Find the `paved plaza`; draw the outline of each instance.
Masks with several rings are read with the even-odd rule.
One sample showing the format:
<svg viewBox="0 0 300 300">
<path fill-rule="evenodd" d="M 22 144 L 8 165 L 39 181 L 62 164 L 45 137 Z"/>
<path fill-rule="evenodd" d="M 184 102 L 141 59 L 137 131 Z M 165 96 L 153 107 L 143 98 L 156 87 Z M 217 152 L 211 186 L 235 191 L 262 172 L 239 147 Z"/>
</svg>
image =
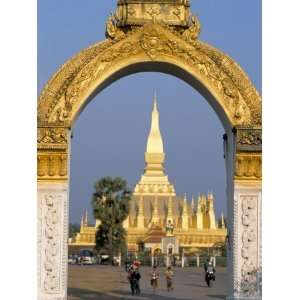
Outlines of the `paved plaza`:
<svg viewBox="0 0 300 300">
<path fill-rule="evenodd" d="M 150 286 L 150 278 L 149 276 L 150 268 L 141 268 L 141 287 L 142 293 L 138 296 L 131 296 L 129 285 L 126 278 L 127 276 L 123 268 L 104 266 L 69 266 L 68 293 L 68 300 L 119 300 L 126 299 L 149 300 L 169 300 L 173 299 L 180 300 L 201 300 L 226 299 L 226 269 L 222 268 L 217 268 L 217 278 L 212 287 L 209 289 L 204 281 L 204 275 L 202 269 L 193 268 L 175 269 L 174 287 L 174 291 L 170 292 L 166 292 L 165 280 L 163 276 L 164 269 L 160 269 L 161 275 L 158 289 L 155 296 Z"/>
</svg>

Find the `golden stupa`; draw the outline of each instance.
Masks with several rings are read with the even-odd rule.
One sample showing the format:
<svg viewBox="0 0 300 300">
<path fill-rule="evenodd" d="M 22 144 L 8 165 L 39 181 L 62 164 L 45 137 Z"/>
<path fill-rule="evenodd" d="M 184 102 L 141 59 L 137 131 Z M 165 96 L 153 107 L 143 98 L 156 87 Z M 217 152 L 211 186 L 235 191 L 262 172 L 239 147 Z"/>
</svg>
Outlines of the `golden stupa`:
<svg viewBox="0 0 300 300">
<path fill-rule="evenodd" d="M 211 192 L 206 195 L 200 194 L 196 202 L 194 198 L 189 202 L 186 196 L 182 197 L 177 197 L 174 185 L 170 183 L 164 167 L 165 155 L 162 136 L 160 131 L 159 120 L 159 114 L 156 96 L 154 98 L 150 131 L 148 137 L 145 155 L 145 168 L 140 180 L 135 186 L 133 196 L 130 207 L 130 212 L 128 218 L 124 221 L 123 225 L 127 232 L 127 240 L 128 252 L 136 252 L 141 242 L 153 253 L 162 251 L 162 238 L 167 235 L 166 226 L 172 224 L 173 229 L 171 234 L 177 239 L 179 247 L 187 253 L 192 250 L 211 247 L 220 242 L 225 242 L 227 232 L 224 221 L 223 214 L 219 225 L 217 222 L 214 209 L 214 197 Z M 80 231 L 72 242 L 70 240 L 70 246 L 93 246 L 95 242 L 95 234 L 99 221 L 93 226 L 89 226 L 87 214 L 82 218 Z"/>
</svg>

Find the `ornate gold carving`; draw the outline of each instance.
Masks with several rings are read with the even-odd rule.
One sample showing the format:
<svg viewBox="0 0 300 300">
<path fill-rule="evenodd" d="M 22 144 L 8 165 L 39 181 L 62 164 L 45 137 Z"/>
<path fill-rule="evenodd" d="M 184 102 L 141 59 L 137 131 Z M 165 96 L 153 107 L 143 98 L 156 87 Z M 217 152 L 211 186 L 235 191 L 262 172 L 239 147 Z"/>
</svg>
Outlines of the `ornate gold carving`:
<svg viewBox="0 0 300 300">
<path fill-rule="evenodd" d="M 44 149 L 42 150 L 49 149 L 66 150 L 68 145 L 68 129 L 64 128 L 58 128 L 52 127 L 54 128 L 49 127 L 51 128 L 38 128 L 37 138 L 38 148 L 39 149 Z"/>
<path fill-rule="evenodd" d="M 53 127 L 42 127 L 38 128 L 37 141 L 38 148 L 37 165 L 37 170 L 38 180 L 56 180 L 63 181 L 67 180 L 68 148 L 69 132 L 69 128 Z"/>
<path fill-rule="evenodd" d="M 120 39 L 124 37 L 125 35 L 125 34 L 117 25 L 117 21 L 116 16 L 112 15 L 111 15 L 107 21 L 106 26 L 106 36 L 107 38 L 116 39 Z"/>
<path fill-rule="evenodd" d="M 173 11 L 172 12 L 179 20 L 181 16 L 181 9 L 179 7 L 175 7 Z"/>
<path fill-rule="evenodd" d="M 159 33 L 155 30 L 150 30 L 147 32 L 145 32 L 142 36 L 140 43 L 142 48 L 150 58 L 154 60 L 159 54 L 161 52 L 165 50 L 165 44 L 163 40 L 159 37 Z"/>
<path fill-rule="evenodd" d="M 78 55 L 71 59 L 58 70 L 50 80 L 45 87 L 41 93 L 39 98 L 38 113 L 38 123 L 41 127 L 45 125 L 48 126 L 50 122 L 53 125 L 58 125 L 69 126 L 67 119 L 72 108 L 71 104 L 64 101 L 63 95 L 70 84 L 78 73 L 83 68 L 100 52 L 105 49 L 112 45 L 112 40 L 106 40 L 106 41 L 99 43 L 81 51 Z M 53 112 L 56 107 L 59 107 L 56 112 L 57 116 L 56 120 L 50 120 L 50 116 Z"/>
<path fill-rule="evenodd" d="M 242 153 L 244 154 L 237 154 L 236 158 L 235 167 L 235 179 L 240 180 L 260 180 L 262 177 L 262 161 L 261 154 L 254 153 L 246 154 Z"/>
<path fill-rule="evenodd" d="M 197 17 L 193 16 L 191 19 L 191 26 L 187 29 L 184 31 L 182 35 L 184 39 L 191 43 L 193 43 L 197 40 L 201 30 L 201 25 L 199 20 Z"/>
<path fill-rule="evenodd" d="M 128 15 L 131 16 L 135 16 L 136 14 L 136 10 L 131 6 L 129 6 L 127 12 L 128 10 Z"/>
<path fill-rule="evenodd" d="M 261 151 L 262 147 L 262 132 L 261 128 L 237 128 L 236 141 L 237 147 L 237 151 Z"/>
<path fill-rule="evenodd" d="M 118 26 L 122 28 L 130 29 L 134 26 L 141 26 L 145 25 L 148 21 L 154 20 L 161 21 L 168 25 L 172 26 L 180 31 L 182 28 L 186 29 L 189 25 L 190 9 L 190 3 L 185 0 L 166 0 L 162 1 L 154 0 L 149 1 L 129 0 L 119 1 L 118 6 L 116 13 L 118 17 Z"/>
<path fill-rule="evenodd" d="M 59 181 L 63 180 L 63 181 L 67 180 L 67 171 L 68 157 L 66 153 L 56 153 L 40 152 L 39 154 L 38 152 L 37 163 L 37 170 L 38 180 L 59 180 Z"/>
<path fill-rule="evenodd" d="M 160 15 L 161 11 L 161 9 L 159 5 L 154 6 L 154 5 L 150 7 L 147 11 L 147 13 L 152 17 L 150 18 L 155 19 L 156 16 Z"/>
<path fill-rule="evenodd" d="M 187 39 L 193 39 L 192 30 L 184 36 L 177 32 L 171 30 L 166 26 L 156 23 L 150 23 L 133 32 L 128 32 L 119 40 L 114 39 L 94 46 L 82 52 L 64 66 L 54 77 L 46 87 L 40 97 L 38 114 L 39 124 L 63 124 L 63 126 L 70 126 L 76 113 L 84 103 L 90 94 L 94 91 L 95 83 L 99 84 L 106 73 L 112 73 L 123 63 L 129 64 L 139 56 L 140 61 L 144 61 L 143 52 L 152 60 L 159 61 L 169 61 L 173 64 L 175 60 L 185 67 L 187 71 L 197 75 L 200 81 L 217 95 L 217 100 L 231 120 L 233 126 L 242 125 L 254 127 L 261 124 L 261 101 L 259 96 L 249 80 L 237 64 L 222 53 L 211 47 L 199 41 L 187 41 Z"/>
</svg>

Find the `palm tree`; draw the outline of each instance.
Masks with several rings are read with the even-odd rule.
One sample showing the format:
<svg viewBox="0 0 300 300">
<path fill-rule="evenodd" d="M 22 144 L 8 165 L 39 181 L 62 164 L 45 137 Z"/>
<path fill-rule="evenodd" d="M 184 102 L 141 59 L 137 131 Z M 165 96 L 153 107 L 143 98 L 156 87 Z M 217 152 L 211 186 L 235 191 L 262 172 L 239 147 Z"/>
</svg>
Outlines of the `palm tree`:
<svg viewBox="0 0 300 300">
<path fill-rule="evenodd" d="M 101 221 L 96 233 L 96 250 L 106 250 L 109 254 L 111 263 L 113 264 L 113 260 L 114 254 L 120 253 L 120 251 L 124 250 L 126 237 L 126 233 L 122 225 L 123 222 L 127 217 L 129 213 L 129 202 L 132 196 L 132 192 L 127 188 L 127 184 L 125 180 L 119 177 L 114 178 L 108 177 L 104 177 L 95 183 L 95 191 L 92 198 L 92 205 L 95 219 L 97 219 Z"/>
</svg>

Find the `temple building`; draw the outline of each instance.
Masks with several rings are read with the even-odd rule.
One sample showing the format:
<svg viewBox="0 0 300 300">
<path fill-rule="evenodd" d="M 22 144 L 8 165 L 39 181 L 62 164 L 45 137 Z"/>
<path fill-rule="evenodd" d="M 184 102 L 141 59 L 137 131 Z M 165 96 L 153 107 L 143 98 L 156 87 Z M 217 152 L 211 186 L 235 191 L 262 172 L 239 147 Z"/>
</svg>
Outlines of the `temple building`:
<svg viewBox="0 0 300 300">
<path fill-rule="evenodd" d="M 227 234 L 227 230 L 225 226 L 223 214 L 219 225 L 215 215 L 214 204 L 214 195 L 210 192 L 206 195 L 200 193 L 197 199 L 192 198 L 190 202 L 185 195 L 182 197 L 177 196 L 174 185 L 169 180 L 164 168 L 165 156 L 162 136 L 160 131 L 159 120 L 159 114 L 156 97 L 154 99 L 152 114 L 151 126 L 147 142 L 145 157 L 145 166 L 144 173 L 135 187 L 132 200 L 130 204 L 130 212 L 128 218 L 124 221 L 123 225 L 127 232 L 127 240 L 128 252 L 136 252 L 141 243 L 152 253 L 159 252 L 163 252 L 163 239 L 173 236 L 174 249 L 183 249 L 186 253 L 204 248 L 213 247 L 216 243 L 225 242 Z M 87 214 L 81 220 L 81 230 L 70 244 L 72 246 L 90 246 L 94 245 L 95 232 L 99 222 L 92 226 L 88 225 Z"/>
</svg>

